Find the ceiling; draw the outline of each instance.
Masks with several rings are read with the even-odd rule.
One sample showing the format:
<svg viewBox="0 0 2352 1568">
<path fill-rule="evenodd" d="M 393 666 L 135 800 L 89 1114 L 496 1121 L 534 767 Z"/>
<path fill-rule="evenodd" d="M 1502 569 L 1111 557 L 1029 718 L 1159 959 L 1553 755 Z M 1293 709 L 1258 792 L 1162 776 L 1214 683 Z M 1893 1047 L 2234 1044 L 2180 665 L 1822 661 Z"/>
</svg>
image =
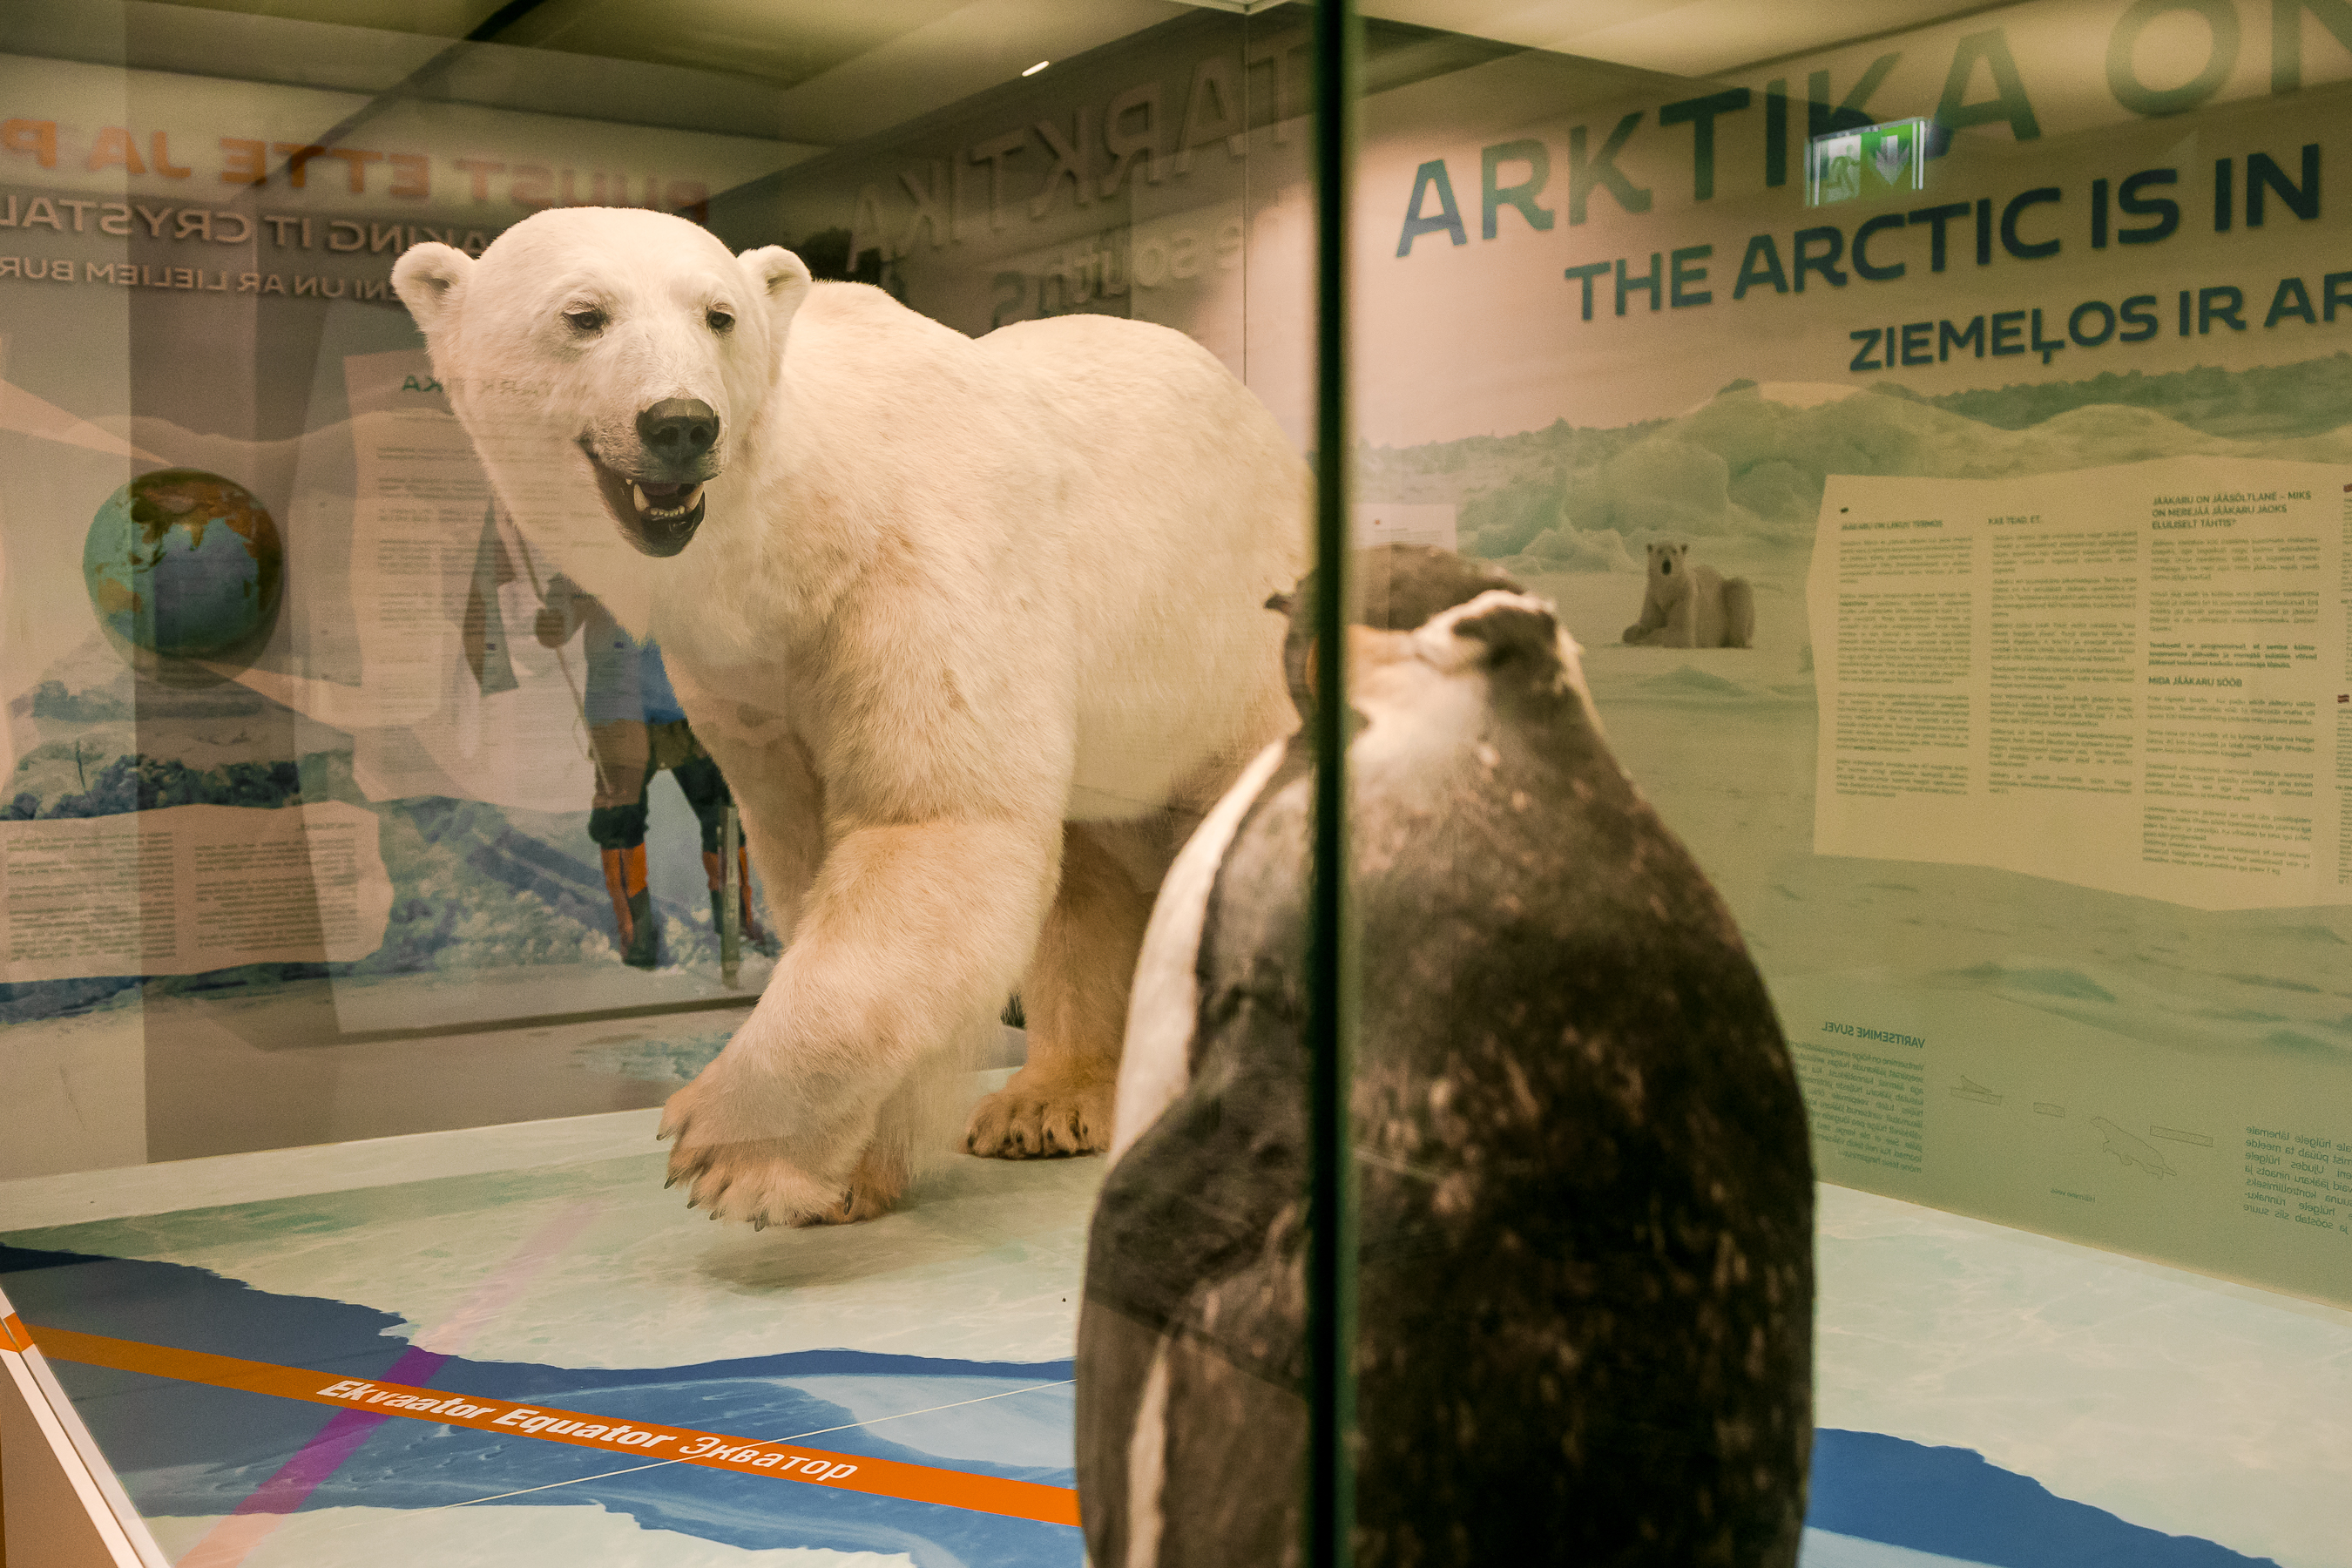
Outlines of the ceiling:
<svg viewBox="0 0 2352 1568">
<path fill-rule="evenodd" d="M 851 143 L 1011 81 L 1035 62 L 1066 60 L 1210 6 L 1265 16 L 1275 0 L 13 0 L 0 11 L 0 51 L 573 114 L 592 103 L 599 119 L 760 136 L 810 146 Z M 1443 71 L 1517 46 L 1677 77 L 1704 77 L 1990 8 L 1984 0 L 1884 0 L 1866 12 L 1798 0 L 1359 0 L 1374 33 L 1372 89 L 1391 84 L 1377 65 L 1408 49 L 1445 54 L 1441 34 L 1466 35 L 1472 52 Z"/>
<path fill-rule="evenodd" d="M 1867 8 L 1778 0 L 1359 0 L 1359 9 L 1368 16 L 1472 34 L 1498 41 L 1680 77 L 1725 75 L 1794 56 L 1811 54 L 1978 12 L 2007 8 L 2018 0 L 1878 0 Z"/>
<path fill-rule="evenodd" d="M 188 8 L 349 26 L 449 40 L 469 39 L 748 76 L 778 87 L 794 86 L 891 44 L 926 36 L 933 47 L 976 36 L 979 15 L 948 26 L 961 13 L 982 13 L 989 26 L 1043 45 L 1076 30 L 1099 35 L 1087 16 L 1104 13 L 1111 25 L 1134 24 L 1144 8 L 1164 16 L 1192 7 L 1171 1 L 1139 8 L 1081 0 L 1023 0 L 1012 5 L 958 0 L 161 0 Z M 1866 11 L 1794 0 L 1360 0 L 1359 10 L 1370 16 L 1654 70 L 1702 76 L 1729 69 L 2012 3 L 2000 0 L 1883 0 Z M 1278 0 L 1195 0 L 1195 4 L 1234 12 L 1264 11 Z"/>
<path fill-rule="evenodd" d="M 857 59 L 879 54 L 959 55 L 993 37 L 1008 47 L 1057 44 L 1063 55 L 1169 17 L 1192 8 L 1165 0 L 1124 5 L 1120 0 L 161 0 L 184 8 L 339 25 L 446 40 L 497 44 L 597 58 L 673 66 L 751 79 L 774 88 L 798 87 Z"/>
</svg>

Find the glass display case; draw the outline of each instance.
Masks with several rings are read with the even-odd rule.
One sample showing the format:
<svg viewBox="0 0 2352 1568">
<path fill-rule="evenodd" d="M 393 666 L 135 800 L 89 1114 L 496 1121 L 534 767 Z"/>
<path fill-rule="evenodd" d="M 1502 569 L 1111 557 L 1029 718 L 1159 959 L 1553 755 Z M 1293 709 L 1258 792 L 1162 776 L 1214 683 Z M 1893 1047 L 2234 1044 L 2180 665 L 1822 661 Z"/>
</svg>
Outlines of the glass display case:
<svg viewBox="0 0 2352 1568">
<path fill-rule="evenodd" d="M 0 793 L 0 1561 L 34 1564 L 1025 1564 L 1534 1560 L 2352 1565 L 2352 268 L 2328 237 L 2352 111 L 2352 13 L 2332 0 L 1922 0 L 1868 16 L 1801 5 L 947 0 L 850 5 L 29 0 L 0 23 L 0 660 L 10 774 Z M 1722 1500 L 1754 1426 L 1756 1499 Z"/>
</svg>

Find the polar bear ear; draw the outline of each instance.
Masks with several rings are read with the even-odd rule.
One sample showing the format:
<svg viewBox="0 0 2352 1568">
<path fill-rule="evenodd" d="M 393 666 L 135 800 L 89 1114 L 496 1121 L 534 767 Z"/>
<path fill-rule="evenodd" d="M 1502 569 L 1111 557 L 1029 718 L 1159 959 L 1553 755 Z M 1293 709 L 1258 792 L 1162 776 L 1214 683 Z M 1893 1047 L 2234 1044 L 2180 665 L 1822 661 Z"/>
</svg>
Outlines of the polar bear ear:
<svg viewBox="0 0 2352 1568">
<path fill-rule="evenodd" d="M 476 263 L 466 252 L 445 244 L 431 242 L 413 246 L 402 254 L 393 269 L 393 288 L 428 339 L 453 316 L 464 283 Z"/>
<path fill-rule="evenodd" d="M 781 335 L 809 292 L 813 281 L 807 267 L 796 255 L 782 247 L 770 246 L 742 252 L 739 261 L 767 300 L 772 323 Z"/>
</svg>

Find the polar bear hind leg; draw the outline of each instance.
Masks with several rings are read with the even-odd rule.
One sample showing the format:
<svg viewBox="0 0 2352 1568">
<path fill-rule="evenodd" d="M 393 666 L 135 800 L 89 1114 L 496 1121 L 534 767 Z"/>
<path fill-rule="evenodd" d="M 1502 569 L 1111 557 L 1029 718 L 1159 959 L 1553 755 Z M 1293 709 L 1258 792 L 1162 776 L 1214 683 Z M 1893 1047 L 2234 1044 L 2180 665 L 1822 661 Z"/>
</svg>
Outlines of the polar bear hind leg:
<svg viewBox="0 0 2352 1568">
<path fill-rule="evenodd" d="M 1008 1158 L 1071 1155 L 1108 1147 L 1131 981 L 1150 908 L 1150 896 L 1103 841 L 1116 827 L 1066 824 L 1060 883 L 1021 989 L 1029 1044 L 1028 1061 L 1003 1089 L 983 1098 L 971 1113 L 964 1145 L 973 1154 Z"/>
<path fill-rule="evenodd" d="M 1711 648 L 1722 646 L 1723 615 L 1720 577 L 1713 569 L 1703 564 L 1686 565 L 1682 603 L 1684 635 L 1676 640 L 1675 646 L 1692 648 Z"/>
<path fill-rule="evenodd" d="M 1754 604 L 1752 588 L 1746 579 L 1735 577 L 1724 581 L 1722 592 L 1723 616 L 1725 624 L 1722 646 L 1736 648 L 1748 648 L 1753 646 Z"/>
</svg>

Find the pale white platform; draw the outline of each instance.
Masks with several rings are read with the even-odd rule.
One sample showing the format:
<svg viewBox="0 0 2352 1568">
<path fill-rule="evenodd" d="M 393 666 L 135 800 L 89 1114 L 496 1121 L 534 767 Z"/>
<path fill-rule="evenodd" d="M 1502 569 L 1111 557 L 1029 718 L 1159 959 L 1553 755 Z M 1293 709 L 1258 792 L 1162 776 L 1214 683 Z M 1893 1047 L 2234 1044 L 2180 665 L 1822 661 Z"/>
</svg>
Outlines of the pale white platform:
<svg viewBox="0 0 2352 1568">
<path fill-rule="evenodd" d="M 401 1335 L 425 1340 L 507 1258 L 553 1226 L 577 1226 L 577 1239 L 472 1334 L 467 1354 L 585 1367 L 661 1365 L 822 1347 L 1034 1363 L 1072 1353 L 1087 1220 L 1102 1163 L 950 1160 L 921 1183 L 904 1210 L 862 1226 L 761 1233 L 709 1224 L 663 1188 L 651 1110 L 0 1183 L 0 1230 L 12 1244 L 191 1264 L 267 1290 L 360 1302 L 399 1315 Z M 2352 1313 L 1843 1189 L 1821 1192 L 1818 1424 L 1970 1449 L 2068 1498 L 2168 1533 L 2200 1536 L 2290 1568 L 2352 1567 Z M 566 1533 L 648 1565 L 767 1561 L 572 1509 L 555 1521 Z M 327 1521 L 304 1516 L 272 1552 L 383 1568 L 425 1546 L 425 1523 L 386 1510 L 324 1558 L 299 1555 Z M 1814 1531 L 1807 1568 L 1932 1568 L 1940 1559 Z M 162 1538 L 194 1540 L 205 1521 L 163 1520 Z M 394 1555 L 349 1555 L 379 1534 Z M 523 1529 L 515 1510 L 499 1510 L 499 1529 Z"/>
</svg>

